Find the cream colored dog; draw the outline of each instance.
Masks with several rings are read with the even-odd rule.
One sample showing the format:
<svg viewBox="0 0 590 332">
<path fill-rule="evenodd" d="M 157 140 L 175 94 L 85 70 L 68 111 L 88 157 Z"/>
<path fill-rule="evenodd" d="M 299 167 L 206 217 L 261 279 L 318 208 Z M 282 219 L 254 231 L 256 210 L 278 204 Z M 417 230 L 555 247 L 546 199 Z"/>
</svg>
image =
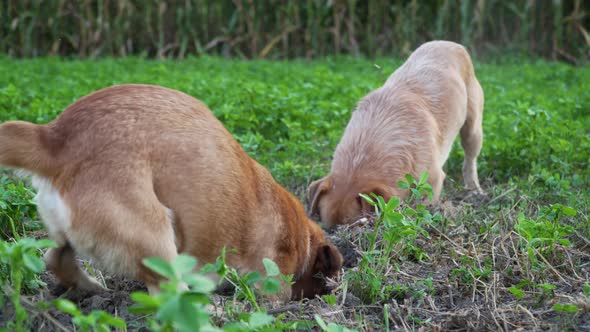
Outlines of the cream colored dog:
<svg viewBox="0 0 590 332">
<path fill-rule="evenodd" d="M 396 186 L 406 173 L 418 178 L 424 170 L 429 172 L 429 182 L 433 188 L 433 201 L 439 199 L 445 176 L 442 168 L 447 159 L 456 136 L 460 132 L 462 145 L 465 153 L 463 174 L 466 190 L 481 192 L 475 163 L 482 145 L 482 121 L 484 97 L 482 89 L 475 75 L 470 56 L 462 45 L 445 41 L 432 41 L 424 44 L 414 51 L 408 60 L 389 77 L 384 86 L 372 92 L 362 99 L 355 110 L 335 151 L 330 174 L 311 184 L 308 191 L 311 215 L 317 212 L 326 227 L 352 222 L 360 214 L 371 210 L 367 203 L 359 197 L 359 193 L 375 193 L 388 199 L 392 196 L 405 197 L 407 193 Z"/>
<path fill-rule="evenodd" d="M 186 94 L 161 87 L 145 85 L 122 85 L 104 89 L 82 98 L 65 110 L 58 118 L 45 126 L 16 121 L 0 124 L 0 164 L 29 171 L 34 174 L 34 183 L 38 189 L 37 203 L 40 214 L 50 236 L 60 247 L 48 250 L 44 257 L 49 269 L 53 271 L 64 285 L 93 292 L 102 287 L 81 269 L 74 258 L 79 253 L 92 258 L 112 272 L 127 275 L 144 281 L 151 292 L 157 291 L 160 277 L 141 264 L 143 258 L 155 256 L 171 260 L 180 252 L 196 256 L 200 263 L 214 262 L 224 246 L 238 251 L 227 255 L 228 264 L 244 271 L 264 271 L 263 258 L 275 260 L 284 275 L 293 274 L 296 281 L 292 288 L 284 287 L 282 296 L 311 297 L 325 291 L 325 280 L 317 275 L 336 276 L 342 264 L 342 257 L 336 248 L 326 240 L 320 227 L 309 219 L 301 203 L 276 182 L 268 171 L 249 157 L 204 104 Z"/>
</svg>

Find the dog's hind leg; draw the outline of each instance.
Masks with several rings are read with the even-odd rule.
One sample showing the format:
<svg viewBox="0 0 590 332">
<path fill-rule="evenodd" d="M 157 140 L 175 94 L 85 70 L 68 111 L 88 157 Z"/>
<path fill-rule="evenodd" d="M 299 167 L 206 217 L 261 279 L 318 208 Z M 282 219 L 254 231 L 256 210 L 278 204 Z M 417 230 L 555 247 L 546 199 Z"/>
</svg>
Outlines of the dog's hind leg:
<svg viewBox="0 0 590 332">
<path fill-rule="evenodd" d="M 55 274 L 62 286 L 69 288 L 75 288 L 84 292 L 95 293 L 105 289 L 98 281 L 91 277 L 81 268 L 76 260 L 75 252 L 68 240 L 67 235 L 72 224 L 72 212 L 70 207 L 66 202 L 63 197 L 48 179 L 37 176 L 33 176 L 33 186 L 38 190 L 35 199 L 38 207 L 38 211 L 42 221 L 46 228 L 50 239 L 57 243 L 58 247 L 48 249 L 43 256 L 47 269 Z"/>
<path fill-rule="evenodd" d="M 74 288 L 81 291 L 89 293 L 96 293 L 106 289 L 97 281 L 97 280 L 91 277 L 81 268 L 76 260 L 75 252 L 69 243 L 61 247 L 48 249 L 43 256 L 43 259 L 47 267 L 47 269 L 54 273 L 62 285 L 68 288 Z"/>
<path fill-rule="evenodd" d="M 467 115 L 466 120 L 460 132 L 461 138 L 461 144 L 464 150 L 463 178 L 466 190 L 482 193 L 478 179 L 477 166 L 477 160 L 482 146 L 483 134 L 482 124 L 484 100 L 483 90 L 475 77 L 472 77 L 467 87 L 468 96 L 467 111 Z"/>
<path fill-rule="evenodd" d="M 172 212 L 159 201 L 154 192 L 152 184 L 144 177 L 133 178 L 129 177 L 125 186 L 111 187 L 98 183 L 94 186 L 103 190 L 88 191 L 89 183 L 81 183 L 71 190 L 70 195 L 76 197 L 72 208 L 74 217 L 68 234 L 68 240 L 76 251 L 91 258 L 111 273 L 123 275 L 144 281 L 151 294 L 159 290 L 158 284 L 164 278 L 143 265 L 143 259 L 150 257 L 157 257 L 170 262 L 177 256 L 177 247 L 175 242 L 174 219 Z M 114 184 L 116 179 L 103 179 Z"/>
</svg>

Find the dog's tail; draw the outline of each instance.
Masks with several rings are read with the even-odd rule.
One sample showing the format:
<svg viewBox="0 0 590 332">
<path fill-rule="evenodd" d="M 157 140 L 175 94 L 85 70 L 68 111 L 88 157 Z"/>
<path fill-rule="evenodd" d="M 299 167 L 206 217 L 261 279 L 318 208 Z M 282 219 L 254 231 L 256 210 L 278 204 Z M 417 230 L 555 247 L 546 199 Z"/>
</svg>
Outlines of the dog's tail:
<svg viewBox="0 0 590 332">
<path fill-rule="evenodd" d="M 55 161 L 48 147 L 49 130 L 46 126 L 38 125 L 22 121 L 9 121 L 0 125 L 0 165 L 26 170 L 41 175 L 50 176 L 55 168 Z"/>
</svg>

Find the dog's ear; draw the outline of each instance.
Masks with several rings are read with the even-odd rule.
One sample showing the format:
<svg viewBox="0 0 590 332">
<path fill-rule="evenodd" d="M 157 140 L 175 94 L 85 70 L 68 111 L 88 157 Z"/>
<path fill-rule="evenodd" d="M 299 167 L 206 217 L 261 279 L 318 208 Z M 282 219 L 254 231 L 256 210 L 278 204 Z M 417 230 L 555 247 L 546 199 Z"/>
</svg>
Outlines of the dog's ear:
<svg viewBox="0 0 590 332">
<path fill-rule="evenodd" d="M 372 193 L 382 197 L 387 202 L 392 197 L 392 193 L 391 189 L 384 184 L 380 183 L 376 183 L 365 186 L 365 189 L 360 192 L 368 196 Z M 369 204 L 364 198 L 358 196 L 358 200 L 363 213 L 369 213 L 374 212 L 374 207 Z"/>
<path fill-rule="evenodd" d="M 308 205 L 308 210 L 307 212 L 309 216 L 313 216 L 314 214 L 318 213 L 318 205 L 322 195 L 326 193 L 329 189 L 331 181 L 329 177 L 325 177 L 315 181 L 310 184 L 307 191 Z"/>
<path fill-rule="evenodd" d="M 313 266 L 313 270 L 314 274 L 321 272 L 324 276 L 328 277 L 332 277 L 337 275 L 343 264 L 343 258 L 339 251 L 333 244 L 329 243 L 325 243 L 320 245 L 317 252 L 316 259 Z"/>
</svg>

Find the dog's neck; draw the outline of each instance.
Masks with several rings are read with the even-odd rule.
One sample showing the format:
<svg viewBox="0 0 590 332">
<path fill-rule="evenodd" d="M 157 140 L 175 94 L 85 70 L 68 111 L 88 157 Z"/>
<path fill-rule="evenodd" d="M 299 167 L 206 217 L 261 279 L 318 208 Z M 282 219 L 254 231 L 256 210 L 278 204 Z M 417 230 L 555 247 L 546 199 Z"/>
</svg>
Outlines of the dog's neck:
<svg viewBox="0 0 590 332">
<path fill-rule="evenodd" d="M 306 213 L 301 203 L 290 193 L 285 189 L 277 184 L 273 188 L 271 193 L 274 198 L 274 209 L 277 216 L 279 216 L 279 222 L 283 231 L 277 244 L 279 255 L 287 257 L 297 257 L 290 266 L 286 266 L 287 270 L 282 273 L 287 274 L 293 274 L 295 280 L 302 276 L 309 267 L 309 264 L 313 235 L 311 222 L 307 217 Z"/>
</svg>

